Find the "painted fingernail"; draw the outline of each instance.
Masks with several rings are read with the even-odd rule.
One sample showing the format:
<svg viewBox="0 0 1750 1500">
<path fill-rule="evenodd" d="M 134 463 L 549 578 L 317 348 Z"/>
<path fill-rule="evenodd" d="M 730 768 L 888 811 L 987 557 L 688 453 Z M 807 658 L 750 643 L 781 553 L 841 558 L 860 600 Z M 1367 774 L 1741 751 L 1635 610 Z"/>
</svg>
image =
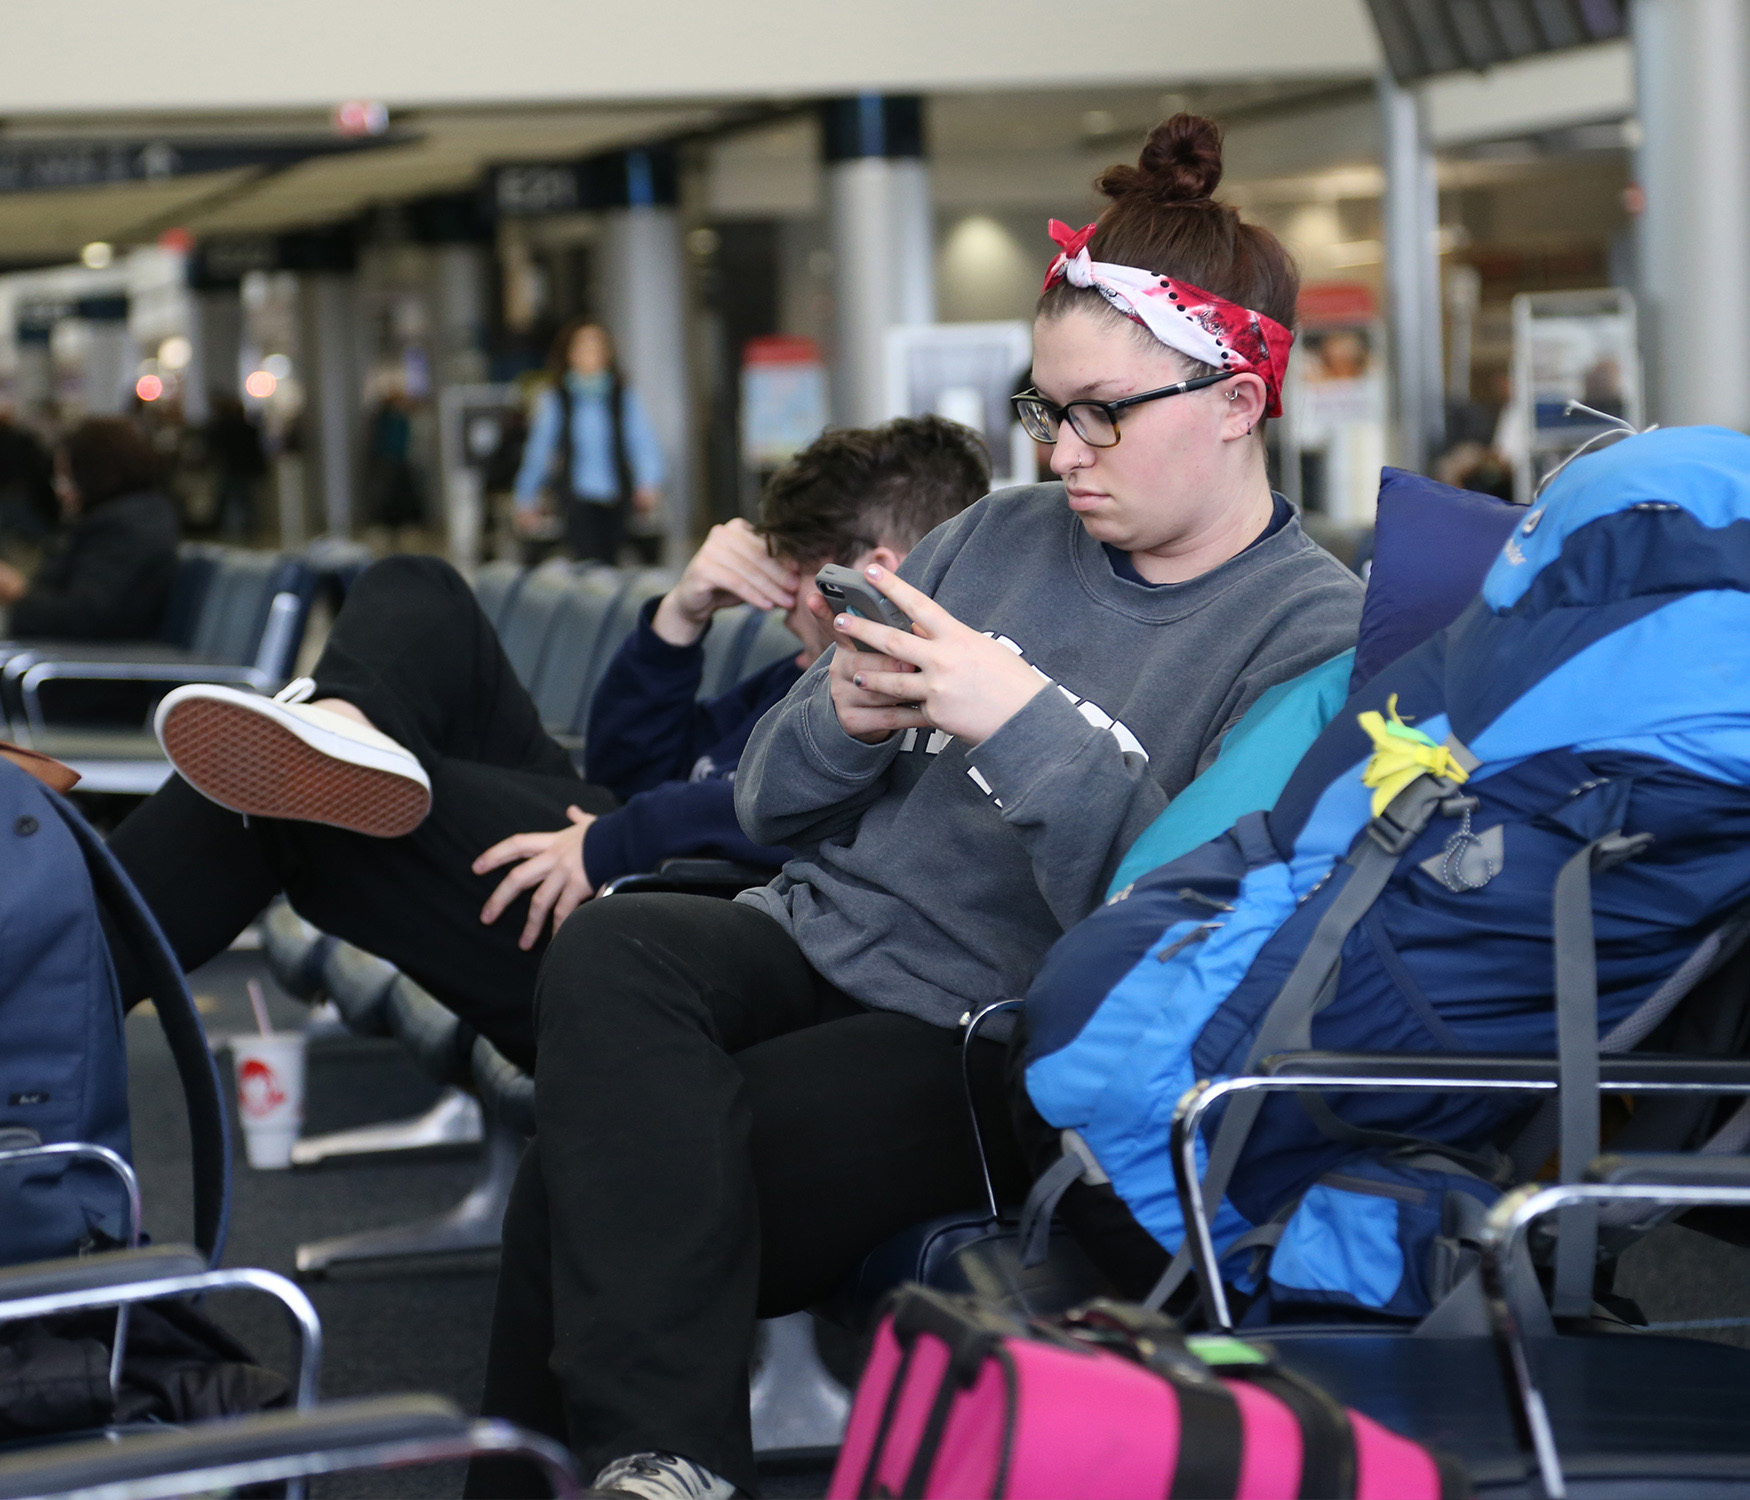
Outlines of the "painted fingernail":
<svg viewBox="0 0 1750 1500">
<path fill-rule="evenodd" d="M 835 627 L 841 629 L 847 628 L 850 621 L 850 616 L 843 614 L 835 616 L 834 623 Z"/>
<path fill-rule="evenodd" d="M 877 579 L 881 576 L 883 571 L 879 565 L 870 564 L 866 569 L 866 576 L 873 580 Z"/>
<path fill-rule="evenodd" d="M 863 675 L 859 673 L 854 675 L 853 680 L 854 684 L 860 688 L 864 687 L 864 680 Z"/>
</svg>

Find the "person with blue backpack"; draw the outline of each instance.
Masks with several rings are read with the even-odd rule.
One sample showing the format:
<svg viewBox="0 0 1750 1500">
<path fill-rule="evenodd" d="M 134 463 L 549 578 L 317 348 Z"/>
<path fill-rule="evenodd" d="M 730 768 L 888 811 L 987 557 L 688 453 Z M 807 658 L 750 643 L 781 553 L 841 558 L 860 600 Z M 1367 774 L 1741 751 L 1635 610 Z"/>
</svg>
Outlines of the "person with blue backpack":
<svg viewBox="0 0 1750 1500">
<path fill-rule="evenodd" d="M 1033 387 L 1015 405 L 1062 481 L 992 494 L 921 541 L 898 572 L 877 565 L 864 578 L 912 623 L 909 632 L 841 614 L 834 644 L 755 730 L 736 776 L 736 804 L 746 833 L 794 851 L 777 880 L 736 900 L 633 894 L 581 908 L 553 940 L 537 988 L 536 1133 L 509 1206 L 483 1409 L 566 1440 L 602 1495 L 718 1500 L 755 1488 L 746 1385 L 754 1319 L 809 1306 L 886 1236 L 982 1196 L 959 1074 L 959 1028 L 969 1011 L 1022 992 L 1051 943 L 1097 905 L 1125 849 L 1218 754 L 1225 734 L 1265 692 L 1354 645 L 1362 585 L 1307 537 L 1267 480 L 1262 427 L 1278 411 L 1299 279 L 1280 243 L 1211 196 L 1220 178 L 1220 136 L 1211 121 L 1180 114 L 1153 131 L 1138 164 L 1111 168 L 1099 182 L 1112 203 L 1082 232 L 1052 225 L 1059 246 L 1034 321 Z M 470 1476 L 471 1495 L 528 1494 L 528 1475 L 485 1461 Z M 1012 1135 L 995 1127 L 1001 1184 L 1024 1180 Z M 1002 1066 L 1002 1048 L 978 1041 L 971 1066 L 987 1082 Z"/>
</svg>

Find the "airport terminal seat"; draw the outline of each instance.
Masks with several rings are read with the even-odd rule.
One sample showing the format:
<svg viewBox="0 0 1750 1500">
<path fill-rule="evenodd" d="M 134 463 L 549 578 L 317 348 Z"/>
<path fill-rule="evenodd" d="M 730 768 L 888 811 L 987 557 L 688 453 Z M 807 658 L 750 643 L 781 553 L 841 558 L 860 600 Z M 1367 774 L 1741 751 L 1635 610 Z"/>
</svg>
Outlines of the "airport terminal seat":
<svg viewBox="0 0 1750 1500">
<path fill-rule="evenodd" d="M 166 690 L 186 682 L 225 682 L 273 692 L 293 673 L 316 587 L 314 571 L 299 557 L 193 544 L 183 549 L 160 641 L 131 643 L 51 642 L 12 643 L 0 649 L 0 693 L 12 738 L 75 767 L 86 791 L 149 794 L 170 772 L 150 728 L 150 712 Z M 92 723 L 60 713 L 94 685 L 106 694 L 102 716 Z M 127 713 L 130 722 L 115 722 L 115 713 Z"/>
<path fill-rule="evenodd" d="M 0 1269 L 0 1324 L 92 1309 L 118 1309 L 110 1373 L 112 1385 L 119 1379 L 127 1328 L 126 1309 L 141 1304 L 245 1288 L 279 1300 L 296 1330 L 299 1350 L 291 1410 L 209 1421 L 168 1431 L 157 1425 L 125 1425 L 7 1445 L 0 1453 L 0 1497 L 66 1495 L 100 1490 L 112 1494 L 178 1494 L 270 1480 L 289 1480 L 287 1495 L 302 1494 L 298 1481 L 315 1474 L 393 1464 L 428 1462 L 486 1452 L 514 1452 L 533 1458 L 546 1470 L 556 1494 L 579 1493 L 570 1459 L 553 1444 L 501 1422 L 472 1423 L 446 1401 L 424 1396 L 385 1397 L 323 1405 L 318 1401 L 323 1330 L 314 1308 L 299 1287 L 274 1273 L 252 1268 L 211 1268 L 206 1253 L 191 1246 L 170 1245 L 109 1251 Z M 201 1476 L 206 1482 L 181 1488 L 164 1483 L 175 1475 Z"/>
</svg>

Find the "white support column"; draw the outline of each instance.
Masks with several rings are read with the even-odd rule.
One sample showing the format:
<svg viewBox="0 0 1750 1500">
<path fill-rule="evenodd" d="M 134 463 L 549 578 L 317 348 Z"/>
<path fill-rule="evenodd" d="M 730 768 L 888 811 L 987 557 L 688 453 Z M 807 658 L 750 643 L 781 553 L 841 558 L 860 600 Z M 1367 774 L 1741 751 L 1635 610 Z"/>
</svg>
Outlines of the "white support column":
<svg viewBox="0 0 1750 1500">
<path fill-rule="evenodd" d="M 440 426 L 459 419 L 443 396 L 448 389 L 483 383 L 488 369 L 484 348 L 490 254 L 484 243 L 441 243 L 433 247 L 429 281 L 433 318 L 432 375 Z M 480 469 L 463 460 L 463 434 L 458 430 L 440 432 L 437 446 L 443 521 L 450 561 L 467 574 L 478 566 L 488 526 Z"/>
<path fill-rule="evenodd" d="M 688 350 L 685 247 L 671 173 L 665 164 L 653 163 L 654 152 L 626 152 L 627 206 L 611 208 L 605 215 L 599 262 L 597 304 L 616 344 L 624 375 L 642 403 L 662 448 L 667 475 L 663 488 L 664 561 L 678 567 L 689 556 L 696 494 L 691 379 Z"/>
<path fill-rule="evenodd" d="M 1385 175 L 1384 245 L 1395 462 L 1421 473 L 1438 454 L 1444 439 L 1444 384 L 1441 348 L 1441 299 L 1438 236 L 1438 188 L 1424 102 L 1416 88 L 1402 86 L 1385 73 L 1379 79 Z"/>
<path fill-rule="evenodd" d="M 1641 135 L 1638 174 L 1646 204 L 1639 223 L 1640 319 L 1651 417 L 1667 425 L 1707 423 L 1750 429 L 1750 16 L 1742 0 L 1636 0 L 1632 16 Z"/>
<path fill-rule="evenodd" d="M 870 425 L 889 417 L 885 395 L 886 331 L 894 327 L 935 321 L 934 233 L 928 167 L 922 156 L 921 101 L 913 96 L 865 95 L 829 102 L 822 113 L 830 244 L 834 263 L 833 407 L 836 420 L 847 425 Z"/>
<path fill-rule="evenodd" d="M 124 412 L 132 399 L 135 367 L 139 356 L 125 320 L 102 319 L 89 322 L 84 354 L 83 393 L 86 412 L 95 415 L 115 415 Z"/>
<path fill-rule="evenodd" d="M 355 281 L 351 274 L 324 271 L 305 273 L 299 278 L 301 363 L 306 392 L 305 431 L 307 439 L 306 482 L 313 480 L 326 532 L 338 536 L 349 536 L 354 522 L 356 451 L 362 389 L 356 332 Z"/>
<path fill-rule="evenodd" d="M 197 425 L 205 422 L 210 414 L 209 396 L 214 393 L 240 396 L 242 375 L 243 308 L 239 286 L 197 291 L 189 297 L 192 356 L 184 375 L 184 409 L 188 420 Z"/>
</svg>

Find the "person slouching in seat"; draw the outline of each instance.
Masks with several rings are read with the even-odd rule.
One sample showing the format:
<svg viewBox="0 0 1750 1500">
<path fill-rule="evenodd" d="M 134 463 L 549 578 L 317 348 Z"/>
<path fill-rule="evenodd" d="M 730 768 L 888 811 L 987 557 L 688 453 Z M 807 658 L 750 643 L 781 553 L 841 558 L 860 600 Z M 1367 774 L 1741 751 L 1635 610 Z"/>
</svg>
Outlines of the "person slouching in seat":
<svg viewBox="0 0 1750 1500">
<path fill-rule="evenodd" d="M 138 884 L 187 969 L 223 950 L 280 891 L 314 925 L 393 962 L 525 1068 L 533 1063 L 532 992 L 549 933 L 607 880 L 681 854 L 724 855 L 776 868 L 787 852 L 746 838 L 735 821 L 732 775 L 754 725 L 825 648 L 829 613 L 813 590 L 813 572 L 826 561 L 896 566 L 921 535 L 973 502 L 989 485 L 985 451 L 972 431 L 932 416 L 825 434 L 779 472 L 763 497 L 759 530 L 738 519 L 715 528 L 671 591 L 646 605 L 592 699 L 586 781 L 546 731 L 466 582 L 440 560 L 397 556 L 371 566 L 352 588 L 314 672 L 275 700 L 222 687 L 178 688 L 159 709 L 159 732 L 178 773 L 117 828 L 110 845 Z M 803 649 L 707 703 L 695 702 L 712 614 L 740 602 L 783 610 Z M 143 980 L 123 974 L 124 996 L 144 998 Z"/>
<path fill-rule="evenodd" d="M 0 561 L 0 609 L 11 608 L 5 631 L 15 640 L 85 640 L 113 642 L 153 638 L 161 626 L 177 567 L 178 524 L 174 507 L 159 489 L 159 464 L 149 441 L 132 422 L 120 417 L 91 417 L 77 424 L 54 448 L 54 488 L 66 528 L 31 579 Z"/>
<path fill-rule="evenodd" d="M 992 494 L 923 539 L 900 568 L 867 567 L 866 578 L 912 622 L 909 632 L 839 615 L 834 645 L 754 731 L 736 779 L 736 804 L 748 836 L 795 851 L 774 883 L 728 902 L 680 895 L 626 895 L 579 910 L 552 943 L 537 986 L 536 1133 L 509 1206 L 483 1408 L 567 1441 L 599 1494 L 719 1500 L 756 1487 L 746 1375 L 755 1319 L 808 1307 L 890 1234 L 983 1197 L 960 1081 L 959 1028 L 971 1012 L 1024 991 L 1052 941 L 1097 905 L 1126 847 L 1217 754 L 1224 734 L 1262 693 L 1353 645 L 1364 591 L 1356 578 L 1308 539 L 1267 480 L 1262 427 L 1278 408 L 1299 278 L 1279 242 L 1210 197 L 1220 175 L 1219 136 L 1210 121 L 1179 115 L 1155 130 L 1138 165 L 1110 169 L 1099 182 L 1112 201 L 1096 224 L 1074 234 L 1064 227 L 1034 324 L 1033 388 L 1015 402 L 1061 482 Z M 1019 1150 L 999 1109 L 986 1127 L 1000 1192 L 1025 1188 Z M 481 1460 L 469 1477 L 472 1496 L 528 1494 L 529 1476 L 507 1463 Z M 1004 1049 L 981 1039 L 969 1064 L 994 1103 Z"/>
</svg>

